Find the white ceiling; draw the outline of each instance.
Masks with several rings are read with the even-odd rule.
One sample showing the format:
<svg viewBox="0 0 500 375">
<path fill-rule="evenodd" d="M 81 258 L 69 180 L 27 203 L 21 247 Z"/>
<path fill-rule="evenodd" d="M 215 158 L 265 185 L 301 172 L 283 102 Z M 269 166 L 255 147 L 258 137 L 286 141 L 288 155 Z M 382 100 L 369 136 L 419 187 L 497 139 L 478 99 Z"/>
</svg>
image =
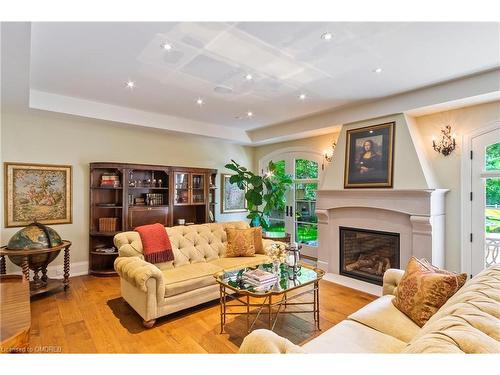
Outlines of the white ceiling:
<svg viewBox="0 0 500 375">
<path fill-rule="evenodd" d="M 344 105 L 387 96 L 461 77 L 500 66 L 499 23 L 319 23 L 306 22 L 194 23 L 111 23 L 75 23 L 32 23 L 31 32 L 30 89 L 38 91 L 176 117 L 242 130 L 249 130 L 282 122 Z M 322 40 L 321 35 L 327 31 L 334 35 L 330 41 Z M 134 80 L 136 87 L 132 90 L 125 88 L 127 80 Z M 168 52 L 160 47 L 166 41 L 174 47 Z M 219 93 L 213 90 L 219 85 L 231 92 Z M 251 82 L 244 79 L 248 72 L 255 78 Z M 200 107 L 195 102 L 200 96 L 205 103 Z M 298 99 L 300 92 L 308 96 L 303 102 Z M 384 69 L 380 74 L 372 72 L 377 67 Z M 251 118 L 245 117 L 248 110 L 255 115 Z"/>
</svg>

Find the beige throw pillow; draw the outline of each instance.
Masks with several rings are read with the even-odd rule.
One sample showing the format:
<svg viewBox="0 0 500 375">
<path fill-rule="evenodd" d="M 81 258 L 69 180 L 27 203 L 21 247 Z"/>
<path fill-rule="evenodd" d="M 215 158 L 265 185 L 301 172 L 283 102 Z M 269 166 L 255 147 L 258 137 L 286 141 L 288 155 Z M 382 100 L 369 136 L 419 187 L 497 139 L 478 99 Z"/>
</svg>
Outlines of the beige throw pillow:
<svg viewBox="0 0 500 375">
<path fill-rule="evenodd" d="M 254 228 L 242 229 L 226 228 L 227 240 L 227 244 L 226 257 L 247 257 L 255 255 L 255 239 Z"/>
<path fill-rule="evenodd" d="M 462 287 L 467 278 L 467 274 L 458 274 L 440 269 L 432 265 L 426 260 L 422 260 L 412 257 L 409 261 L 404 274 L 396 290 L 396 296 L 392 301 L 395 307 L 406 315 L 421 328 L 439 309 L 446 301 Z"/>
</svg>

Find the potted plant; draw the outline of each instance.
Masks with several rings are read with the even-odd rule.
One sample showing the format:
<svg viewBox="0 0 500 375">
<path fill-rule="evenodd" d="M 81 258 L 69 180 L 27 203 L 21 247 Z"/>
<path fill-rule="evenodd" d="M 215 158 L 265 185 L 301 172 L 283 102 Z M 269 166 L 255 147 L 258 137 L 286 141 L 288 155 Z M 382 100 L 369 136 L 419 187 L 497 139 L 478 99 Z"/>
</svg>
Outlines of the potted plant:
<svg viewBox="0 0 500 375">
<path fill-rule="evenodd" d="M 292 180 L 291 176 L 283 173 L 277 173 L 276 164 L 270 161 L 268 165 L 268 172 L 263 176 L 257 175 L 237 163 L 231 159 L 231 163 L 224 166 L 237 173 L 230 178 L 230 183 L 235 183 L 241 189 L 246 191 L 245 196 L 249 213 L 246 217 L 251 220 L 251 226 L 262 226 L 264 231 L 270 227 L 269 216 L 273 210 L 285 210 L 286 198 L 285 194 L 292 184 Z"/>
</svg>

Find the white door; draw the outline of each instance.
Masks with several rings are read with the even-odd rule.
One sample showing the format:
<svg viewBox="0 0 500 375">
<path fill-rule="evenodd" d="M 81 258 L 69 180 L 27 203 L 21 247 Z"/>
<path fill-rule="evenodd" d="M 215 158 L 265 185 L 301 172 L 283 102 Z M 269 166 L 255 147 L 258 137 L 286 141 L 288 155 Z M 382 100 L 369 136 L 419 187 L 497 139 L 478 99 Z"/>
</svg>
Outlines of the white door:
<svg viewBox="0 0 500 375">
<path fill-rule="evenodd" d="M 277 236 L 284 233 L 291 233 L 291 242 L 297 242 L 302 244 L 302 254 L 317 259 L 318 233 L 317 217 L 315 212 L 316 208 L 316 191 L 318 188 L 320 179 L 322 155 L 310 152 L 286 152 L 261 160 L 261 172 L 265 173 L 264 167 L 271 159 L 277 165 L 277 173 L 286 173 L 292 176 L 294 183 L 287 195 L 286 210 L 272 212 L 270 219 L 271 225 L 268 234 Z"/>
<path fill-rule="evenodd" d="M 472 160 L 471 167 L 471 219 L 471 245 L 471 271 L 473 276 L 485 268 L 500 263 L 500 148 L 500 129 L 496 129 L 471 139 Z"/>
</svg>

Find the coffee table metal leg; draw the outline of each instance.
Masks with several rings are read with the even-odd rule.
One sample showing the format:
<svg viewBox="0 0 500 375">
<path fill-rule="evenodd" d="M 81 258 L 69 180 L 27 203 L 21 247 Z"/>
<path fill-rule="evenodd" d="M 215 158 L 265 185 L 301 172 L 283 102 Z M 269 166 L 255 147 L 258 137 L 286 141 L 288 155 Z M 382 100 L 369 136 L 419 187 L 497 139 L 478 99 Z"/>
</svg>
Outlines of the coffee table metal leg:
<svg viewBox="0 0 500 375">
<path fill-rule="evenodd" d="M 319 284 L 317 281 L 315 284 L 315 290 L 316 288 L 315 295 L 315 311 L 317 327 L 318 330 L 321 330 L 320 325 L 320 313 L 319 294 Z"/>
<path fill-rule="evenodd" d="M 271 317 L 272 309 L 272 295 L 269 295 L 268 310 L 268 322 L 269 330 L 272 330 L 272 322 L 271 324 L 272 316 Z"/>
<path fill-rule="evenodd" d="M 223 293 L 222 289 L 223 289 L 222 285 L 220 285 L 220 334 L 224 333 L 223 332 L 224 327 L 223 324 L 223 302 L 222 293 Z"/>
<path fill-rule="evenodd" d="M 249 324 L 250 314 L 250 304 L 249 295 L 247 295 L 246 298 L 246 325 L 247 333 L 249 333 L 250 328 Z"/>
</svg>

